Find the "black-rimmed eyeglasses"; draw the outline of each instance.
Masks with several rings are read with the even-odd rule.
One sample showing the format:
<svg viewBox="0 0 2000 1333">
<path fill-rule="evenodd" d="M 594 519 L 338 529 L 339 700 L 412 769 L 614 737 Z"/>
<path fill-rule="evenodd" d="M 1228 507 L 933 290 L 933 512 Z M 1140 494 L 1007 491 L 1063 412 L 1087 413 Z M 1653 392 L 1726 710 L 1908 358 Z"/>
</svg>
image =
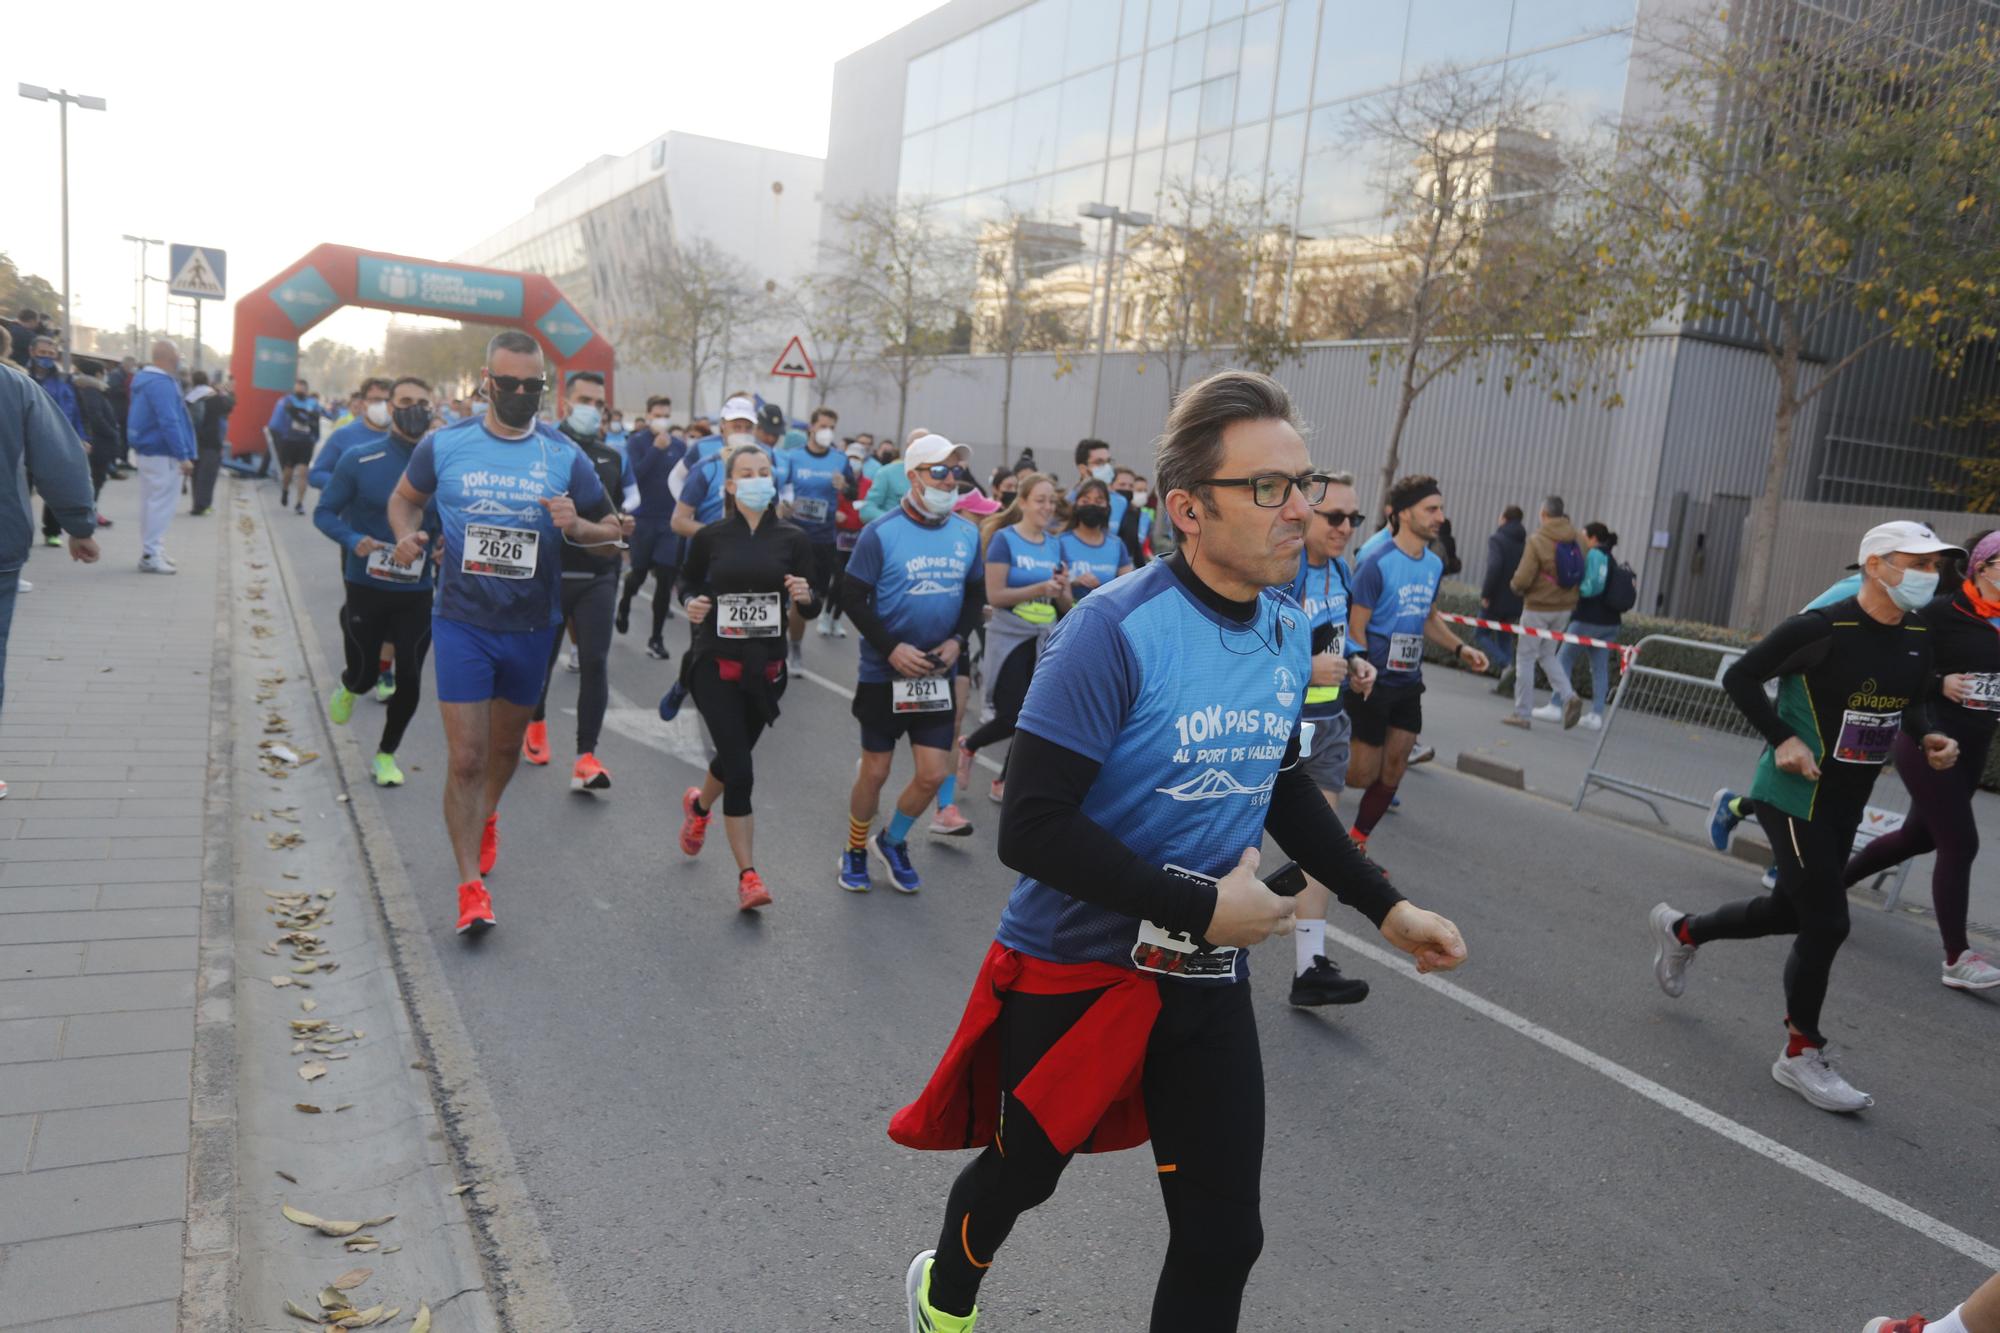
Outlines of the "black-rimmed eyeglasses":
<svg viewBox="0 0 2000 1333">
<path fill-rule="evenodd" d="M 1259 507 L 1275 509 L 1284 506 L 1291 490 L 1296 489 L 1309 507 L 1323 501 L 1331 484 L 1331 476 L 1314 472 L 1294 476 L 1278 473 L 1270 473 L 1247 477 L 1201 479 L 1196 485 L 1248 488 L 1254 503 Z"/>
</svg>

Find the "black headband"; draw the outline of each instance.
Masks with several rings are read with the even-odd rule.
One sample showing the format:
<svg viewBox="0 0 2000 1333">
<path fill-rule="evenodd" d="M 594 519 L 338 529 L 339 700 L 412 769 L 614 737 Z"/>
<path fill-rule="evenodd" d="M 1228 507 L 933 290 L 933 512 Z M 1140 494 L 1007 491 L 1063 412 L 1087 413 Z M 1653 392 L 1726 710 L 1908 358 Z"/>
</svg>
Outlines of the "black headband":
<svg viewBox="0 0 2000 1333">
<path fill-rule="evenodd" d="M 1407 482 L 1391 490 L 1389 500 L 1391 511 L 1399 513 L 1412 507 L 1433 495 L 1441 495 L 1441 489 L 1434 480 L 1423 479 L 1418 481 Z"/>
</svg>

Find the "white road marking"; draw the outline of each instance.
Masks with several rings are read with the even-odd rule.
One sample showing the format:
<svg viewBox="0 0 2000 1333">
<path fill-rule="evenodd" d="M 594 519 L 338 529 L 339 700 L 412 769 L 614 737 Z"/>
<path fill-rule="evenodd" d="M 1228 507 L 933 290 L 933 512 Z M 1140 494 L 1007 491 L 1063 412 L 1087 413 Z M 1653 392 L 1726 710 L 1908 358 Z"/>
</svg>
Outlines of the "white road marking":
<svg viewBox="0 0 2000 1333">
<path fill-rule="evenodd" d="M 2000 1250 L 1847 1175 L 1669 1089 L 1460 986 L 1435 975 L 1417 974 L 1407 957 L 1329 925 L 1325 934 L 1333 941 L 1605 1077 L 1632 1092 L 1940 1244 L 1993 1271 L 2000 1271 Z"/>
</svg>

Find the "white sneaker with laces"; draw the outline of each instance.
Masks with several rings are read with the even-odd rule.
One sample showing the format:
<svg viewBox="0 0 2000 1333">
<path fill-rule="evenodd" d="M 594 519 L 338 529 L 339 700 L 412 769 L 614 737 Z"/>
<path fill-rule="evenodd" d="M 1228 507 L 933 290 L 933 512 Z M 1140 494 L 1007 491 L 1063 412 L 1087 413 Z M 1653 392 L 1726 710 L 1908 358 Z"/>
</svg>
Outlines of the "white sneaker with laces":
<svg viewBox="0 0 2000 1333">
<path fill-rule="evenodd" d="M 1649 913 L 1649 930 L 1656 943 L 1655 971 L 1657 983 L 1670 998 L 1678 998 L 1685 992 L 1685 974 L 1697 952 L 1697 947 L 1681 942 L 1675 930 L 1682 914 L 1665 902 L 1657 904 Z"/>
<path fill-rule="evenodd" d="M 177 567 L 164 555 L 148 555 L 140 557 L 139 568 L 140 572 L 171 575 L 177 573 Z"/>
<path fill-rule="evenodd" d="M 1941 979 L 1944 986 L 1965 991 L 1982 991 L 2000 987 L 2000 970 L 1976 951 L 1967 951 L 1961 954 L 1957 962 L 1943 968 Z"/>
<path fill-rule="evenodd" d="M 1822 1048 L 1808 1047 L 1796 1056 L 1781 1055 L 1772 1066 L 1772 1076 L 1776 1082 L 1794 1091 L 1814 1106 L 1832 1112 L 1846 1114 L 1856 1113 L 1874 1106 L 1874 1097 L 1854 1088 L 1829 1062 Z"/>
<path fill-rule="evenodd" d="M 1533 709 L 1530 715 L 1533 720 L 1560 724 L 1564 718 L 1563 709 L 1553 702 Z"/>
<path fill-rule="evenodd" d="M 1583 716 L 1579 724 L 1586 729 L 1594 731 L 1601 731 L 1603 724 L 1603 715 L 1593 712 Z"/>
<path fill-rule="evenodd" d="M 30 593 L 34 591 L 34 585 L 29 581 L 25 579 L 19 579 L 17 582 L 17 593 Z"/>
<path fill-rule="evenodd" d="M 833 623 L 829 615 L 822 613 L 815 622 L 817 632 L 820 637 L 831 637 Z"/>
</svg>

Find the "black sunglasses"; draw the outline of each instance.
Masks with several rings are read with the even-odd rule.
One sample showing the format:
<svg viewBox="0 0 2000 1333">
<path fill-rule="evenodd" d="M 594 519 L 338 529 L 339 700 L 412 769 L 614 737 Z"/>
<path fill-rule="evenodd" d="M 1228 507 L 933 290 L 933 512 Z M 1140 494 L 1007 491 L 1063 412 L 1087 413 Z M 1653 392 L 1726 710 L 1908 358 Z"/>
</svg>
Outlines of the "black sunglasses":
<svg viewBox="0 0 2000 1333">
<path fill-rule="evenodd" d="M 1207 478 L 1194 483 L 1200 485 L 1250 488 L 1252 500 L 1260 508 L 1282 508 L 1293 488 L 1297 490 L 1308 506 L 1314 506 L 1323 501 L 1331 484 L 1331 476 L 1318 473 L 1306 473 L 1293 477 L 1278 472 L 1243 478 Z"/>
<path fill-rule="evenodd" d="M 1327 522 L 1330 527 L 1346 526 L 1357 529 L 1366 521 L 1366 514 L 1360 511 L 1316 511 L 1317 514 Z"/>
<path fill-rule="evenodd" d="M 509 394 L 530 393 L 539 395 L 546 392 L 549 386 L 546 377 L 523 378 L 489 373 L 488 377 L 497 390 Z"/>
<path fill-rule="evenodd" d="M 930 465 L 922 469 L 932 480 L 941 481 L 948 479 L 965 480 L 970 477 L 969 469 L 961 465 L 939 463 Z"/>
</svg>

